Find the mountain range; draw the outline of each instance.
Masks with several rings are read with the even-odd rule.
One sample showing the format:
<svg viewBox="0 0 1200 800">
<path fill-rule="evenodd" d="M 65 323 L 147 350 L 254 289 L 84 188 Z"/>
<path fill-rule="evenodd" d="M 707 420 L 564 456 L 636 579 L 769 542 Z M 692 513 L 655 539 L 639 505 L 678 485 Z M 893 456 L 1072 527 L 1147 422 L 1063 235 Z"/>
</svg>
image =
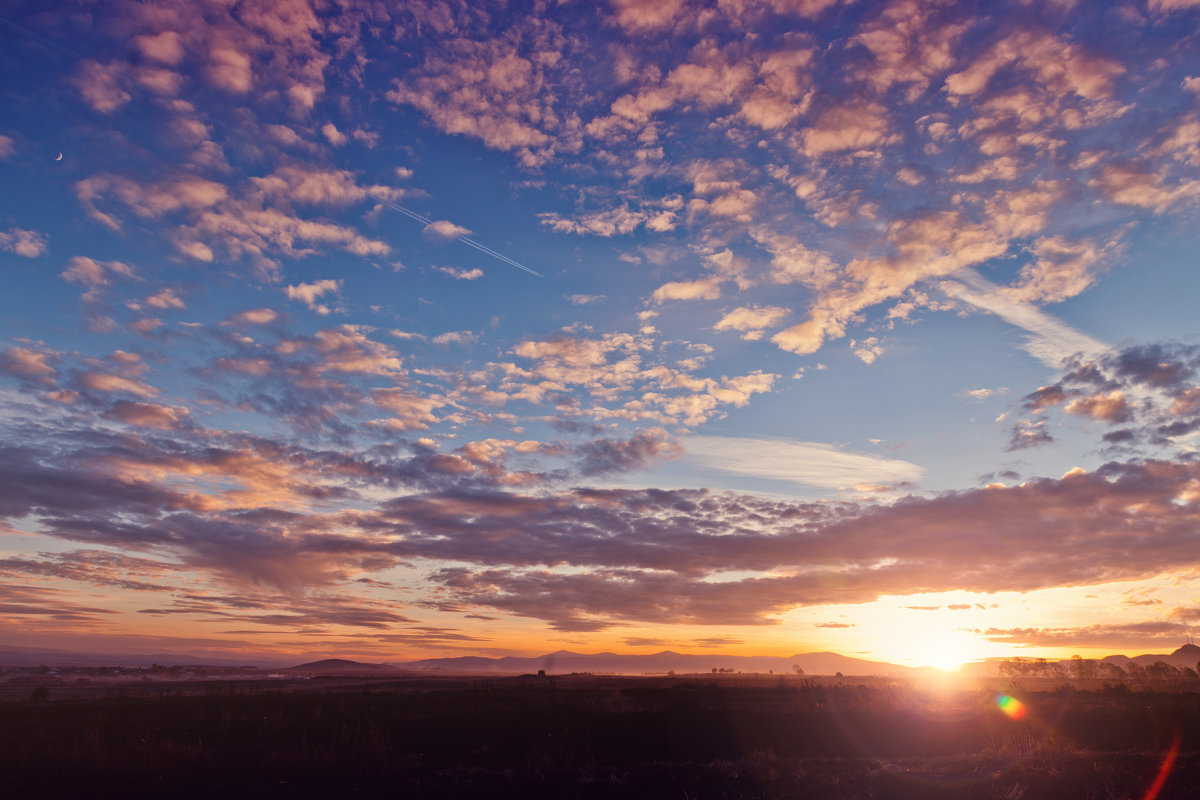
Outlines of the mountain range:
<svg viewBox="0 0 1200 800">
<path fill-rule="evenodd" d="M 907 672 L 909 668 L 889 663 L 853 658 L 830 652 L 798 654 L 787 657 L 739 656 L 716 654 L 687 654 L 665 651 L 648 655 L 605 653 L 583 654 L 563 650 L 530 658 L 508 657 L 497 658 L 471 657 L 445 658 L 420 660 L 394 665 L 405 670 L 505 674 L 529 673 L 544 670 L 548 673 L 564 673 L 579 672 L 625 674 L 683 673 L 732 672 L 794 674 L 796 666 L 806 674 L 900 675 Z"/>
<path fill-rule="evenodd" d="M 391 663 L 370 663 L 334 658 L 313 661 L 290 667 L 290 671 L 327 674 L 343 674 L 392 671 L 450 674 L 518 675 L 544 670 L 547 674 L 581 673 L 642 675 L 647 674 L 728 672 L 794 674 L 797 667 L 806 675 L 854 675 L 901 676 L 913 673 L 913 668 L 890 663 L 853 658 L 830 652 L 798 654 L 787 657 L 743 656 L 717 654 L 690 654 L 667 651 L 646 655 L 604 652 L 588 654 L 563 650 L 538 656 L 492 658 L 477 656 L 426 659 Z M 0 665 L 15 666 L 47 665 L 62 666 L 149 666 L 153 664 L 189 666 L 238 666 L 249 663 L 273 669 L 287 666 L 285 661 L 247 657 L 241 660 L 174 654 L 106 654 L 14 647 L 0 649 Z M 1099 659 L 1125 668 L 1132 662 L 1147 667 L 1160 660 L 1176 667 L 1196 667 L 1200 659 L 1200 647 L 1189 643 L 1168 654 L 1112 655 Z M 1003 658 L 964 665 L 966 674 L 995 675 Z"/>
</svg>

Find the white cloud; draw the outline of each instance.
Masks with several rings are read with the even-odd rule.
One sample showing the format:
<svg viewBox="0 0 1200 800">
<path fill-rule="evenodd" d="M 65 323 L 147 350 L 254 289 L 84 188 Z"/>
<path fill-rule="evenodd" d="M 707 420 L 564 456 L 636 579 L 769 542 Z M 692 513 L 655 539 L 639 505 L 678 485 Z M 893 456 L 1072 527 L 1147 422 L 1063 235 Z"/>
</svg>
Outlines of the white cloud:
<svg viewBox="0 0 1200 800">
<path fill-rule="evenodd" d="M 850 345 L 854 355 L 867 364 L 872 364 L 885 351 L 877 337 L 870 337 L 860 342 L 852 339 Z"/>
<path fill-rule="evenodd" d="M 846 450 L 836 445 L 814 442 L 715 436 L 692 436 L 684 440 L 688 460 L 698 462 L 707 468 L 730 473 L 834 489 L 847 488 L 862 484 L 890 484 L 919 481 L 924 473 L 923 468 L 910 462 Z"/>
<path fill-rule="evenodd" d="M 572 305 L 585 305 L 605 302 L 607 298 L 605 295 L 573 294 L 566 297 Z"/>
<path fill-rule="evenodd" d="M 465 345 L 472 344 L 477 341 L 478 335 L 472 331 L 466 330 L 464 331 L 456 331 L 444 333 L 434 337 L 432 340 L 433 344 L 444 345 L 456 344 Z"/>
<path fill-rule="evenodd" d="M 452 277 L 457 280 L 476 280 L 484 276 L 484 272 L 480 268 L 464 269 L 446 266 L 447 267 L 435 267 L 435 269 Z"/>
<path fill-rule="evenodd" d="M 1065 359 L 1077 353 L 1083 353 L 1086 357 L 1107 351 L 1109 346 L 1075 329 L 1051 315 L 1031 305 L 1007 299 L 1002 289 L 972 270 L 966 269 L 957 276 L 964 282 L 948 281 L 942 282 L 942 288 L 948 295 L 994 314 L 1029 333 L 1023 346 L 1027 352 L 1048 366 L 1059 368 Z"/>
</svg>

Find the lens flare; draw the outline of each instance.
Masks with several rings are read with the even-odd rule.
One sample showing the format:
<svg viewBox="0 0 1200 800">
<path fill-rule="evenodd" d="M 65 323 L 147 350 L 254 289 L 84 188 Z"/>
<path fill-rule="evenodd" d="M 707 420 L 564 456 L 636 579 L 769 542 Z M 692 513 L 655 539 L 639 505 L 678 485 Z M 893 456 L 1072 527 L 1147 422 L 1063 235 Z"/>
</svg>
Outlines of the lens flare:
<svg viewBox="0 0 1200 800">
<path fill-rule="evenodd" d="M 1027 710 L 1025 704 L 1010 695 L 1002 694 L 997 697 L 997 705 L 1006 715 L 1015 720 L 1020 720 L 1024 718 Z"/>
<path fill-rule="evenodd" d="M 1177 732 L 1170 748 L 1160 768 L 1155 780 L 1142 800 L 1156 800 L 1171 772 L 1172 768 L 1179 753 L 1181 742 L 1181 735 Z"/>
</svg>

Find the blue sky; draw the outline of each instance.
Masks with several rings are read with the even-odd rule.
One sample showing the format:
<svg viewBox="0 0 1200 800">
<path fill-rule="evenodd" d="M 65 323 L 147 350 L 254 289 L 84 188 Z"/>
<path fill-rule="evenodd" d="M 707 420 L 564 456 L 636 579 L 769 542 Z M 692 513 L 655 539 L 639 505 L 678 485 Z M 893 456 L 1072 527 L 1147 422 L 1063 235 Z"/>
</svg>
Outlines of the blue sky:
<svg viewBox="0 0 1200 800">
<path fill-rule="evenodd" d="M 971 3 L 754 0 L 578 3 L 180 3 L 3 4 L 0 199 L 2 461 L 0 544 L 4 639 L 29 646 L 251 654 L 334 652 L 383 660 L 444 654 L 663 649 L 777 653 L 830 649 L 912 664 L 996 655 L 1148 650 L 1177 645 L 1200 614 L 1196 439 L 1200 418 L 1195 310 L 1200 180 L 1200 5 L 1192 1 Z"/>
</svg>

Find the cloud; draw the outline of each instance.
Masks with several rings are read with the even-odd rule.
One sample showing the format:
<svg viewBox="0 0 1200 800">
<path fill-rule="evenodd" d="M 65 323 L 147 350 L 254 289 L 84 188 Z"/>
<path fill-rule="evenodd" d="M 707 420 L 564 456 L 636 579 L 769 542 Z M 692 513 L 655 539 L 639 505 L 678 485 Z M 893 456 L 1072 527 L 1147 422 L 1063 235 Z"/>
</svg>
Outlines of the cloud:
<svg viewBox="0 0 1200 800">
<path fill-rule="evenodd" d="M 125 177 L 102 173 L 76 182 L 76 194 L 89 217 L 116 231 L 123 226 L 113 205 L 129 209 L 140 218 L 169 220 L 171 241 L 180 252 L 202 261 L 212 261 L 215 245 L 224 248 L 234 259 L 250 257 L 263 279 L 277 279 L 278 267 L 274 254 L 300 258 L 319 252 L 316 247 L 330 244 L 358 256 L 385 256 L 391 249 L 381 241 L 366 238 L 352 228 L 324 220 L 301 217 L 292 208 L 297 205 L 345 205 L 365 199 L 369 193 L 386 199 L 397 195 L 395 191 L 383 186 L 359 187 L 348 172 L 284 166 L 266 176 L 251 178 L 243 185 L 234 187 L 196 176 L 178 176 L 144 184 Z"/>
<path fill-rule="evenodd" d="M 400 432 L 425 429 L 438 422 L 439 418 L 433 412 L 437 409 L 447 405 L 448 400 L 435 396 L 422 395 L 406 389 L 394 388 L 378 388 L 371 391 L 371 400 L 375 405 L 392 414 L 381 423 L 386 429 Z"/>
<path fill-rule="evenodd" d="M 850 343 L 851 350 L 857 358 L 867 364 L 873 364 L 878 357 L 883 354 L 884 349 L 877 337 L 868 337 L 867 339 L 860 341 L 852 339 Z"/>
<path fill-rule="evenodd" d="M 169 288 L 164 289 L 147 297 L 144 304 L 152 308 L 165 310 L 170 309 L 181 310 L 186 309 L 186 305 L 178 295 L 176 290 Z"/>
<path fill-rule="evenodd" d="M 50 378 L 56 374 L 56 370 L 50 362 L 56 357 L 52 351 L 17 346 L 0 351 L 0 370 L 11 374 L 35 378 Z"/>
<path fill-rule="evenodd" d="M 222 324 L 248 324 L 259 325 L 268 324 L 279 319 L 279 313 L 272 309 L 266 308 L 260 308 L 243 311 L 233 315 Z"/>
<path fill-rule="evenodd" d="M 107 393 L 126 393 L 144 397 L 152 397 L 160 394 L 158 390 L 140 381 L 111 373 L 95 372 L 83 372 L 79 377 L 79 385 L 87 389 Z"/>
<path fill-rule="evenodd" d="M 721 278 L 713 276 L 691 280 L 668 282 L 655 289 L 651 296 L 652 301 L 659 304 L 674 300 L 711 300 L 718 299 L 721 295 Z"/>
<path fill-rule="evenodd" d="M 72 83 L 86 101 L 94 110 L 107 114 L 115 111 L 130 101 L 131 97 L 127 87 L 129 72 L 123 64 L 116 62 L 105 64 L 90 59 L 82 62 L 72 79 Z"/>
<path fill-rule="evenodd" d="M 445 241 L 456 239 L 463 236 L 469 235 L 472 231 L 466 228 L 444 220 L 437 220 L 430 223 L 423 229 L 423 233 L 431 238 L 438 239 Z"/>
<path fill-rule="evenodd" d="M 882 105 L 869 103 L 847 103 L 833 106 L 822 112 L 811 126 L 805 129 L 800 136 L 800 151 L 810 158 L 817 159 L 827 154 L 846 151 L 869 151 L 875 147 L 891 143 L 895 139 L 888 134 L 889 126 L 886 111 Z"/>
<path fill-rule="evenodd" d="M 1100 177 L 1091 183 L 1116 203 L 1151 209 L 1157 214 L 1163 214 L 1176 205 L 1200 197 L 1200 180 L 1188 180 L 1173 186 L 1167 185 L 1161 175 L 1133 166 L 1123 166 L 1111 164 L 1102 169 Z"/>
<path fill-rule="evenodd" d="M 157 579 L 170 578 L 179 569 L 175 565 L 141 557 L 94 549 L 85 549 L 67 552 L 41 553 L 36 558 L 18 557 L 0 559 L 0 572 L 17 579 L 34 577 L 67 580 L 134 591 L 170 591 L 173 587 L 168 584 L 146 582 L 148 577 Z"/>
<path fill-rule="evenodd" d="M 1011 295 L 975 273 L 964 272 L 959 274 L 964 282 L 948 281 L 941 286 L 950 296 L 995 314 L 1006 321 L 1029 333 L 1023 348 L 1046 365 L 1057 368 L 1069 357 L 1078 353 L 1093 355 L 1108 350 L 1107 346 L 1097 340 L 1078 331 L 1050 315 L 1025 302 L 1013 299 Z"/>
<path fill-rule="evenodd" d="M 673 230 L 677 223 L 676 213 L 682 206 L 682 198 L 671 197 L 660 201 L 647 203 L 645 208 L 632 209 L 625 205 L 607 210 L 583 213 L 573 218 L 566 218 L 556 212 L 542 212 L 537 215 L 541 224 L 556 232 L 583 235 L 592 235 L 608 238 L 632 233 L 640 227 L 659 233 Z"/>
<path fill-rule="evenodd" d="M 1200 4 L 1200 0 L 1149 0 L 1148 6 L 1151 11 L 1167 13 L 1184 10 L 1195 7 Z"/>
<path fill-rule="evenodd" d="M 246 198 L 260 204 L 266 199 L 279 203 L 316 206 L 343 207 L 369 199 L 397 200 L 403 195 L 403 191 L 380 185 L 359 185 L 354 174 L 346 170 L 319 167 L 311 165 L 282 165 L 267 175 L 249 179 L 253 192 L 247 193 Z"/>
<path fill-rule="evenodd" d="M 228 190 L 223 184 L 192 176 L 181 177 L 144 185 L 127 178 L 106 173 L 99 173 L 75 183 L 76 194 L 89 216 L 113 230 L 120 229 L 121 223 L 114 215 L 100 210 L 100 203 L 110 197 L 142 217 L 155 218 L 182 210 L 201 211 L 211 207 L 228 197 Z"/>
<path fill-rule="evenodd" d="M 472 268 L 470 269 L 446 266 L 433 268 L 457 280 L 473 281 L 483 277 L 485 273 L 480 268 Z"/>
<path fill-rule="evenodd" d="M 180 428 L 190 423 L 190 414 L 185 407 L 126 401 L 119 401 L 101 415 L 108 419 L 117 420 L 136 426 L 167 430 Z"/>
<path fill-rule="evenodd" d="M 7 251 L 26 258 L 35 258 L 45 254 L 47 247 L 47 241 L 46 236 L 35 231 L 18 228 L 12 228 L 7 231 L 0 231 L 0 251 Z"/>
<path fill-rule="evenodd" d="M 325 124 L 321 129 L 322 134 L 332 146 L 340 147 L 350 140 L 346 135 L 340 132 L 334 124 L 330 122 Z"/>
<path fill-rule="evenodd" d="M 1113 424 L 1129 421 L 1132 417 L 1132 411 L 1124 394 L 1119 389 L 1106 393 L 1098 393 L 1092 396 L 1076 398 L 1067 404 L 1064 409 L 1067 413 L 1083 416 L 1087 416 Z"/>
<path fill-rule="evenodd" d="M 185 51 L 182 38 L 178 32 L 169 30 L 154 34 L 146 34 L 135 37 L 133 43 L 135 47 L 143 57 L 170 66 L 178 65 L 184 59 Z"/>
<path fill-rule="evenodd" d="M 737 437 L 690 436 L 682 440 L 689 458 L 704 465 L 706 469 L 836 489 L 846 488 L 865 483 L 883 484 L 916 483 L 925 474 L 922 468 L 910 462 L 851 451 L 834 445 L 812 442 L 760 439 Z"/>
<path fill-rule="evenodd" d="M 1200 348 L 1170 342 L 1131 346 L 1074 357 L 1062 363 L 1064 374 L 1054 383 L 1041 387 L 1024 398 L 1024 408 L 1035 416 L 1044 416 L 1061 407 L 1066 413 L 1104 422 L 1110 425 L 1127 424 L 1126 428 L 1104 434 L 1103 441 L 1109 444 L 1171 446 L 1186 442 L 1189 435 L 1200 428 L 1200 388 L 1196 384 L 1196 376 L 1200 368 Z M 1015 431 L 1042 430 L 1045 421 L 1017 420 Z M 1037 442 L 1048 442 L 1048 436 L 1042 435 Z"/>
<path fill-rule="evenodd" d="M 575 294 L 566 296 L 566 299 L 573 305 L 579 306 L 602 303 L 608 299 L 605 295 Z"/>
<path fill-rule="evenodd" d="M 616 23 L 630 33 L 641 33 L 664 28 L 673 24 L 684 7 L 684 0 L 612 0 L 612 4 Z"/>
<path fill-rule="evenodd" d="M 0 160 L 6 160 L 12 156 L 16 151 L 15 142 L 11 137 L 0 135 Z"/>
<path fill-rule="evenodd" d="M 136 279 L 136 273 L 131 266 L 119 261 L 97 261 L 87 257 L 77 256 L 70 259 L 67 267 L 60 275 L 66 282 L 81 284 L 88 288 L 82 297 L 85 302 L 93 302 L 99 299 L 101 290 L 112 282 L 114 276 L 129 279 Z"/>
<path fill-rule="evenodd" d="M 1167 620 L 1124 623 L 1106 623 L 1073 627 L 1043 628 L 989 628 L 982 631 L 983 636 L 991 641 L 1020 646 L 1104 648 L 1114 650 L 1134 650 L 1153 646 L 1175 648 L 1180 640 L 1188 634 L 1188 627 L 1184 622 Z"/>
<path fill-rule="evenodd" d="M 530 31 L 532 42 L 520 49 L 509 39 L 494 36 L 478 41 L 462 35 L 446 42 L 444 47 L 427 51 L 422 64 L 394 81 L 394 87 L 385 96 L 392 104 L 412 106 L 425 114 L 443 132 L 476 138 L 492 149 L 514 152 L 522 164 L 532 167 L 545 162 L 559 151 L 578 152 L 582 135 L 580 119 L 572 107 L 573 95 L 558 77 L 570 62 L 575 43 L 562 35 L 556 24 L 544 19 L 539 31 Z"/>
<path fill-rule="evenodd" d="M 312 310 L 322 315 L 327 315 L 332 312 L 329 306 L 318 302 L 318 299 L 328 294 L 336 295 L 340 293 L 343 281 L 339 279 L 324 279 L 309 283 L 304 283 L 285 287 L 285 294 L 289 299 L 301 301 Z"/>
<path fill-rule="evenodd" d="M 587 476 L 597 476 L 640 469 L 661 460 L 679 458 L 685 449 L 662 428 L 646 430 L 639 430 L 629 440 L 617 441 L 606 439 L 598 439 L 579 446 L 575 451 L 580 458 L 580 474 Z"/>
<path fill-rule="evenodd" d="M 807 320 L 777 333 L 771 340 L 782 349 L 801 354 L 816 352 L 826 340 L 843 336 L 848 323 L 862 310 L 888 299 L 899 297 L 919 282 L 963 272 L 970 266 L 988 261 L 1005 253 L 1008 247 L 1007 238 L 987 224 L 970 222 L 960 210 L 924 213 L 891 223 L 887 232 L 888 251 L 883 256 L 851 260 L 840 274 L 825 283 L 812 302 Z"/>
<path fill-rule="evenodd" d="M 471 331 L 455 331 L 444 333 L 434 337 L 430 340 L 435 344 L 442 345 L 454 344 L 463 345 L 468 345 L 476 342 L 479 338 L 477 334 Z"/>
<path fill-rule="evenodd" d="M 280 342 L 275 349 L 278 354 L 286 356 L 314 356 L 319 360 L 308 363 L 319 372 L 354 373 L 373 375 L 392 375 L 402 372 L 402 360 L 391 347 L 371 339 L 367 335 L 371 328 L 364 326 L 346 324 L 318 331 L 310 337 L 297 337 Z"/>
<path fill-rule="evenodd" d="M 1114 80 L 1126 71 L 1122 65 L 1086 51 L 1083 47 L 1047 33 L 1033 30 L 1019 30 L 1008 35 L 979 57 L 967 69 L 947 76 L 945 89 L 952 95 L 975 95 L 985 90 L 993 77 L 1005 68 L 1014 67 L 1029 73 L 1040 83 L 1060 94 L 1071 93 L 1094 101 L 1111 96 Z"/>
<path fill-rule="evenodd" d="M 789 309 L 776 306 L 750 306 L 736 308 L 723 316 L 712 328 L 717 331 L 730 330 L 736 330 L 743 333 L 742 338 L 748 340 L 758 340 L 763 334 L 765 328 L 775 326 L 782 318 L 791 313 Z"/>
</svg>

